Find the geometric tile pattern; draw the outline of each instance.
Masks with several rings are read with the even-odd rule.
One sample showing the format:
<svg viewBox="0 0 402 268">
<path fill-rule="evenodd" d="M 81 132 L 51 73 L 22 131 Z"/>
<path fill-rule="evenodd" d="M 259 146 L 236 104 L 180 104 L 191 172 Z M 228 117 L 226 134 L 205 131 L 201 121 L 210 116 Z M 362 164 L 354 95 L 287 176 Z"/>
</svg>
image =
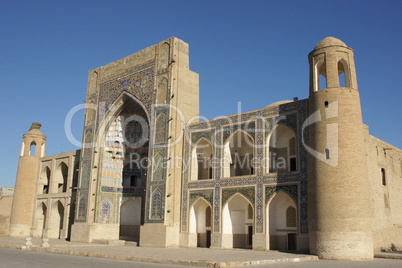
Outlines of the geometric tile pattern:
<svg viewBox="0 0 402 268">
<path fill-rule="evenodd" d="M 182 213 L 181 228 L 183 232 L 187 232 L 187 223 L 189 199 L 189 194 L 200 189 L 213 191 L 214 232 L 220 232 L 221 208 L 233 194 L 239 191 L 255 206 L 255 231 L 259 233 L 263 232 L 265 221 L 263 216 L 266 205 L 272 191 L 282 190 L 289 194 L 300 207 L 300 220 L 302 233 L 308 233 L 307 188 L 307 168 L 306 151 L 300 143 L 303 134 L 301 129 L 307 115 L 307 100 L 297 101 L 274 107 L 270 107 L 246 113 L 204 121 L 187 126 L 185 132 L 184 157 L 184 163 L 187 167 L 191 161 L 191 149 L 195 142 L 201 138 L 216 140 L 212 142 L 215 159 L 214 181 L 190 181 L 188 168 L 183 171 Z M 298 165 L 298 172 L 286 173 L 266 173 L 261 166 L 258 161 L 262 161 L 267 143 L 267 136 L 279 124 L 286 125 L 296 133 L 296 150 Z M 256 147 L 257 168 L 254 175 L 226 178 L 222 180 L 221 160 L 223 152 L 223 143 L 235 132 L 240 129 L 253 136 Z M 252 189 L 253 196 L 250 195 L 249 189 Z"/>
<path fill-rule="evenodd" d="M 222 208 L 230 198 L 234 195 L 238 193 L 242 195 L 244 197 L 249 200 L 252 206 L 253 207 L 254 207 L 255 201 L 255 188 L 253 187 L 244 187 L 238 188 L 240 187 L 237 187 L 233 188 L 226 188 L 222 189 Z"/>
<path fill-rule="evenodd" d="M 189 206 L 191 209 L 191 207 L 199 198 L 203 198 L 204 199 L 212 206 L 213 200 L 213 190 L 201 190 L 197 191 L 190 191 L 189 194 L 190 195 L 189 200 Z"/>
</svg>

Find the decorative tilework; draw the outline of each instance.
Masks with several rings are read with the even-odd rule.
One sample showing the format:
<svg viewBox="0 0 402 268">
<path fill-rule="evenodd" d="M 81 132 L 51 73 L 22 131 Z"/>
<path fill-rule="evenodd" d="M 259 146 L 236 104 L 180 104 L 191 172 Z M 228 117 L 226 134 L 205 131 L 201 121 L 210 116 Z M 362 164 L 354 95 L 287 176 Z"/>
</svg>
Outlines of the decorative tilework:
<svg viewBox="0 0 402 268">
<path fill-rule="evenodd" d="M 239 193 L 249 200 L 254 208 L 255 200 L 255 188 L 253 187 L 244 187 L 240 188 L 236 187 L 237 188 L 226 188 L 222 189 L 222 208 L 230 198 L 237 193 Z"/>
<path fill-rule="evenodd" d="M 108 224 L 113 223 L 112 218 L 112 214 L 113 206 L 110 200 L 106 199 L 102 204 L 101 206 L 101 210 L 100 223 Z"/>
<path fill-rule="evenodd" d="M 279 191 L 282 191 L 288 194 L 294 200 L 297 205 L 298 203 L 298 186 L 296 185 L 277 185 L 273 186 L 266 186 L 265 189 L 265 193 L 266 197 L 265 201 L 267 205 L 268 203 L 273 196 Z"/>
<path fill-rule="evenodd" d="M 190 209 L 191 207 L 198 199 L 202 197 L 203 198 L 211 205 L 212 208 L 213 204 L 213 191 L 212 189 L 210 190 L 205 190 L 193 191 L 189 191 L 189 205 Z"/>
<path fill-rule="evenodd" d="M 151 218 L 154 219 L 161 219 L 162 217 L 163 210 L 162 209 L 162 194 L 160 190 L 158 189 L 152 193 L 151 203 L 152 201 L 151 212 Z"/>
<path fill-rule="evenodd" d="M 155 128 L 155 140 L 154 144 L 166 143 L 167 129 L 167 119 L 165 114 L 164 113 L 160 113 L 156 119 Z"/>
<path fill-rule="evenodd" d="M 165 167 L 164 169 L 165 164 L 165 160 L 163 152 L 163 150 L 159 151 L 157 151 L 154 156 L 153 167 L 153 181 L 163 180 L 164 178 L 164 173 Z"/>
<path fill-rule="evenodd" d="M 87 201 L 87 196 L 85 195 L 81 195 L 79 199 L 78 214 L 78 220 L 82 220 L 86 218 Z"/>
<path fill-rule="evenodd" d="M 214 137 L 215 131 L 213 129 L 209 130 L 196 132 L 192 132 L 191 135 L 191 140 L 192 146 L 195 146 L 201 138 L 203 138 L 210 142 L 212 144 L 214 144 Z"/>
<path fill-rule="evenodd" d="M 90 160 L 88 160 L 86 159 L 82 161 L 81 172 L 81 183 L 80 187 L 83 188 L 87 188 L 89 184 L 90 168 Z"/>
<path fill-rule="evenodd" d="M 98 109 L 97 126 L 98 126 L 113 103 L 125 92 L 128 94 L 133 96 L 142 103 L 150 115 L 153 101 L 154 75 L 154 61 L 145 64 L 137 67 L 131 70 L 132 73 L 128 74 L 130 71 L 128 71 L 117 79 L 112 79 L 109 81 L 105 82 L 100 85 L 99 94 Z"/>
<path fill-rule="evenodd" d="M 246 123 L 251 121 L 255 122 L 254 130 L 249 133 L 255 139 L 256 149 L 256 156 L 259 160 L 263 159 L 264 148 L 266 141 L 266 135 L 275 128 L 276 123 L 284 124 L 293 130 L 296 134 L 298 161 L 298 172 L 279 174 L 275 173 L 269 174 L 264 174 L 262 168 L 256 168 L 256 175 L 250 176 L 235 177 L 221 180 L 221 168 L 215 168 L 215 181 L 189 181 L 189 174 L 187 170 L 184 170 L 183 179 L 183 187 L 182 198 L 183 196 L 181 230 L 187 231 L 188 203 L 188 193 L 198 189 L 213 188 L 214 192 L 213 204 L 214 208 L 214 232 L 220 232 L 221 210 L 221 204 L 225 204 L 223 195 L 225 191 L 237 188 L 252 188 L 256 190 L 254 194 L 256 210 L 255 223 L 256 233 L 262 233 L 265 219 L 263 216 L 265 207 L 264 200 L 266 190 L 264 184 L 271 183 L 275 183 L 279 186 L 285 186 L 284 183 L 298 183 L 300 198 L 297 194 L 294 198 L 299 199 L 296 203 L 300 203 L 301 232 L 306 233 L 308 228 L 307 215 L 307 169 L 306 152 L 298 142 L 301 141 L 301 127 L 306 117 L 306 106 L 307 100 L 302 101 L 293 102 L 275 107 L 270 107 L 242 114 L 214 119 L 193 124 L 186 127 L 185 137 L 192 139 L 193 135 L 198 138 L 196 133 L 201 133 L 215 128 L 215 155 L 217 159 L 216 167 L 221 165 L 222 150 L 222 145 L 236 130 L 244 128 Z M 189 163 L 192 140 L 185 140 L 184 155 L 184 162 Z M 231 123 L 234 127 L 226 126 Z M 221 187 L 225 187 L 222 191 L 221 197 Z"/>
<path fill-rule="evenodd" d="M 249 134 L 253 139 L 254 141 L 255 139 L 255 121 L 251 121 L 245 123 L 227 126 L 226 125 L 223 129 L 223 143 L 225 143 L 228 138 L 238 130 L 242 130 Z"/>
<path fill-rule="evenodd" d="M 282 124 L 286 125 L 287 126 L 292 129 L 296 134 L 297 132 L 297 115 L 298 114 L 294 113 L 292 114 L 282 115 L 270 118 L 266 118 L 265 121 L 265 126 L 266 130 L 265 135 L 266 137 L 274 130 L 277 125 Z"/>
</svg>

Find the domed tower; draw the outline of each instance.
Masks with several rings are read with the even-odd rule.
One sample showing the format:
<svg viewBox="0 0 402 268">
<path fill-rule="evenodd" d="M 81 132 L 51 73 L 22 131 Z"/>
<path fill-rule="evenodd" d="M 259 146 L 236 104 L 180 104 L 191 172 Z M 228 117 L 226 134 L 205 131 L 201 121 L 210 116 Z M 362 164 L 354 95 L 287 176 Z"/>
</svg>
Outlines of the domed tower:
<svg viewBox="0 0 402 268">
<path fill-rule="evenodd" d="M 45 155 L 46 138 L 40 130 L 41 124 L 33 122 L 28 132 L 24 135 L 22 145 L 19 161 L 16 181 L 10 222 L 10 237 L 25 237 L 30 236 L 31 225 L 35 192 L 37 173 L 40 158 Z"/>
<path fill-rule="evenodd" d="M 307 131 L 308 171 L 309 211 L 310 252 L 317 255 L 323 259 L 348 260 L 361 260 L 373 258 L 373 248 L 371 222 L 372 214 L 364 141 L 361 109 L 355 69 L 353 50 L 337 38 L 327 37 L 317 44 L 313 51 L 308 55 L 310 67 L 309 117 L 305 124 Z"/>
</svg>

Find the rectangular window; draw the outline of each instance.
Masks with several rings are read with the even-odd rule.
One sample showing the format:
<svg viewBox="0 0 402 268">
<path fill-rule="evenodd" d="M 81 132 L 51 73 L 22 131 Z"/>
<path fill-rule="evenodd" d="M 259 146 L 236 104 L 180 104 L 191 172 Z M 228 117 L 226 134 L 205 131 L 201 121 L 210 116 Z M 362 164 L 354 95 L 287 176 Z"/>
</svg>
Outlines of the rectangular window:
<svg viewBox="0 0 402 268">
<path fill-rule="evenodd" d="M 290 171 L 295 171 L 297 170 L 296 159 L 297 158 L 293 157 L 291 158 L 290 159 Z"/>
</svg>

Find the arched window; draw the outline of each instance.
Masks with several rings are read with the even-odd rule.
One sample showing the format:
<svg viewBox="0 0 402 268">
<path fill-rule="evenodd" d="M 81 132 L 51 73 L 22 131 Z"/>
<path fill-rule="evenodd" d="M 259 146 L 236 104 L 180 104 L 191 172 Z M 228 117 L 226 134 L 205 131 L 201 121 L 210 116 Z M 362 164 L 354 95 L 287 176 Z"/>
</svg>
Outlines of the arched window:
<svg viewBox="0 0 402 268">
<path fill-rule="evenodd" d="M 339 83 L 339 87 L 350 87 L 349 72 L 349 70 L 347 62 L 343 59 L 342 58 L 339 62 L 338 60 L 338 73 Z"/>
<path fill-rule="evenodd" d="M 193 152 L 192 156 L 191 177 L 192 180 L 196 180 L 213 179 L 212 174 L 213 176 L 211 161 L 213 157 L 213 151 L 212 146 L 206 139 L 201 139 L 196 145 Z"/>
<path fill-rule="evenodd" d="M 286 213 L 286 227 L 296 227 L 296 210 L 295 208 L 290 206 L 290 207 L 287 208 Z"/>
<path fill-rule="evenodd" d="M 254 159 L 254 142 L 253 138 L 246 133 L 242 131 L 237 131 L 230 139 L 225 145 L 224 160 L 224 177 L 228 177 L 228 175 L 231 177 L 238 176 L 251 175 L 255 175 L 253 157 Z"/>
<path fill-rule="evenodd" d="M 35 156 L 36 152 L 36 144 L 33 140 L 33 142 L 31 142 L 30 147 L 30 151 L 29 155 L 31 156 Z"/>
<path fill-rule="evenodd" d="M 325 108 L 328 108 L 329 106 L 329 105 L 328 101 L 325 101 L 324 104 Z"/>
<path fill-rule="evenodd" d="M 267 157 L 267 164 L 266 162 L 267 171 L 271 173 L 274 172 L 282 173 L 297 170 L 297 154 L 296 137 L 294 132 L 288 127 L 282 124 L 279 124 L 268 137 L 267 144 L 268 144 L 266 153 Z"/>
<path fill-rule="evenodd" d="M 327 79 L 326 70 L 326 66 L 324 61 L 322 61 L 316 64 L 316 72 L 315 70 L 316 78 L 316 89 L 315 91 L 321 90 L 327 88 Z"/>
<path fill-rule="evenodd" d="M 384 185 L 385 187 L 386 183 L 386 178 L 385 169 L 383 168 L 381 168 L 382 183 L 382 185 Z"/>
</svg>

